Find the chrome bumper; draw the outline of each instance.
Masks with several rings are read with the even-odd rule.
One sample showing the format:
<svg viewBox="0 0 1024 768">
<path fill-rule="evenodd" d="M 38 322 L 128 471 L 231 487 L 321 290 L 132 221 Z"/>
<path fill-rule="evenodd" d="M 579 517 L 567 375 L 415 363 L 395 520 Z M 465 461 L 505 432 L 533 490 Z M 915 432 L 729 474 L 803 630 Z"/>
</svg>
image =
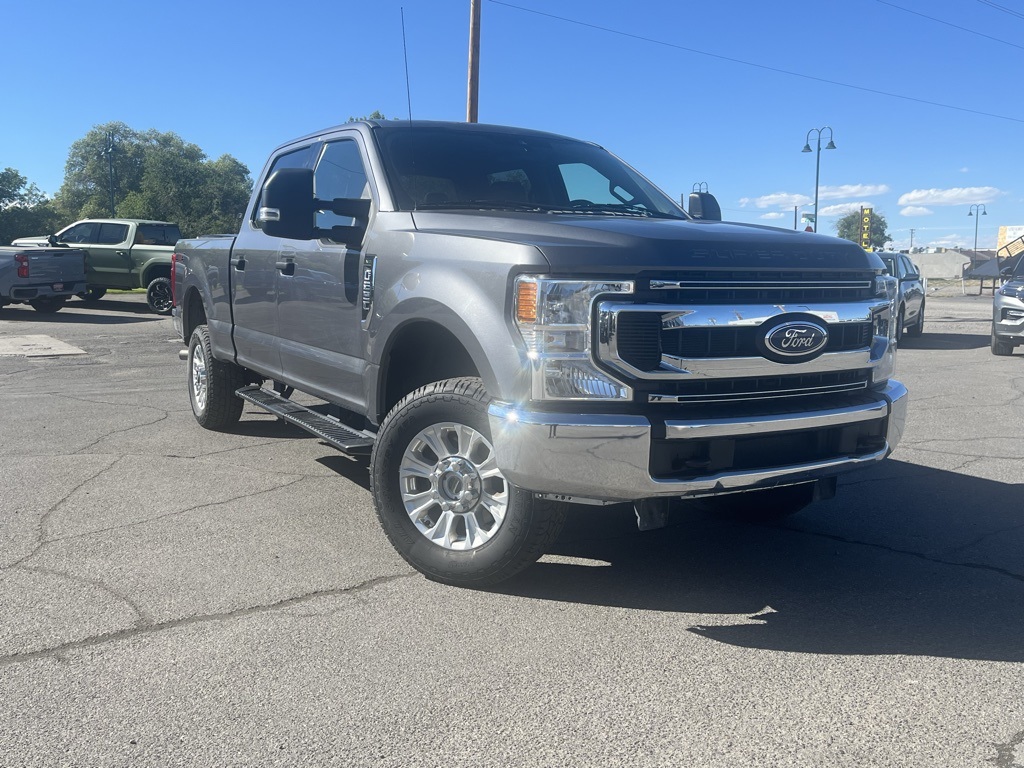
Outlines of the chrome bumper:
<svg viewBox="0 0 1024 768">
<path fill-rule="evenodd" d="M 862 402 L 852 406 L 747 418 L 725 418 L 683 421 L 667 419 L 663 423 L 667 440 L 685 440 L 689 438 L 746 437 L 836 426 L 874 420 L 886 420 L 886 447 L 869 454 L 836 457 L 807 463 L 789 464 L 675 480 L 650 475 L 652 423 L 646 416 L 628 415 L 547 413 L 523 410 L 506 403 L 492 403 L 489 408 L 489 419 L 499 467 L 511 483 L 534 492 L 570 497 L 576 500 L 625 501 L 656 497 L 693 497 L 804 482 L 832 476 L 882 460 L 897 446 L 905 425 L 908 394 L 903 384 L 892 380 L 873 402 Z"/>
</svg>

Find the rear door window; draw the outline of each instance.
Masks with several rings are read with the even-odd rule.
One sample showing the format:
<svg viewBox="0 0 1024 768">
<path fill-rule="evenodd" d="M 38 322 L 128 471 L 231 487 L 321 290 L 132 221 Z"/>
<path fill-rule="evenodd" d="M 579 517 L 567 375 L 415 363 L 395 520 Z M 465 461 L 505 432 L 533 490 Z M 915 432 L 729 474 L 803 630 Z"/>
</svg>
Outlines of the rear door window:
<svg viewBox="0 0 1024 768">
<path fill-rule="evenodd" d="M 103 223 L 99 225 L 98 237 L 94 242 L 98 244 L 112 245 L 121 244 L 127 239 L 128 229 L 128 224 Z"/>
</svg>

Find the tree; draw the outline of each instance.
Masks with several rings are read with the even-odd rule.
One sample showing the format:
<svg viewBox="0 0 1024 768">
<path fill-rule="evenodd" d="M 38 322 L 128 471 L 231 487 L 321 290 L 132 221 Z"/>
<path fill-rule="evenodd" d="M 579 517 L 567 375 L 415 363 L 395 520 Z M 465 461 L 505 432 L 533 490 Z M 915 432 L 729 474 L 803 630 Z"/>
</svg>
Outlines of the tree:
<svg viewBox="0 0 1024 768">
<path fill-rule="evenodd" d="M 861 215 L 859 211 L 854 211 L 839 219 L 835 225 L 839 237 L 861 244 Z M 885 216 L 873 211 L 870 234 L 870 244 L 872 248 L 880 250 L 884 249 L 886 244 L 894 240 L 887 231 L 887 222 Z"/>
<path fill-rule="evenodd" d="M 57 227 L 59 216 L 53 207 L 51 202 L 38 188 L 34 183 L 28 183 L 26 178 L 13 168 L 9 167 L 0 172 L 0 244 L 6 245 L 18 237 L 53 233 Z"/>
<path fill-rule="evenodd" d="M 118 121 L 95 127 L 71 146 L 65 170 L 65 179 L 56 199 L 56 204 L 66 223 L 83 218 L 108 216 L 110 212 L 110 187 L 112 175 L 116 216 L 165 220 L 177 222 L 185 236 L 219 232 L 235 232 L 252 190 L 252 180 L 247 167 L 228 154 L 211 162 L 200 148 L 171 132 L 137 131 Z M 108 156 L 107 148 L 112 144 L 113 149 Z"/>
</svg>

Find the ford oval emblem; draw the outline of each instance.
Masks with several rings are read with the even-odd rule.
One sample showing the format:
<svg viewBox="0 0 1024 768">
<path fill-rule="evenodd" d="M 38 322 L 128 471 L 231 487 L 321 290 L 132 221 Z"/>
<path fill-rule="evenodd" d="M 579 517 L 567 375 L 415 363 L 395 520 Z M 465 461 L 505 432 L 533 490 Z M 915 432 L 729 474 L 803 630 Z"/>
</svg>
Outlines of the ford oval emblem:
<svg viewBox="0 0 1024 768">
<path fill-rule="evenodd" d="M 771 327 L 764 336 L 764 347 L 768 357 L 783 362 L 803 362 L 814 358 L 823 351 L 828 342 L 829 336 L 827 328 L 816 323 L 801 320 L 788 322 Z"/>
</svg>

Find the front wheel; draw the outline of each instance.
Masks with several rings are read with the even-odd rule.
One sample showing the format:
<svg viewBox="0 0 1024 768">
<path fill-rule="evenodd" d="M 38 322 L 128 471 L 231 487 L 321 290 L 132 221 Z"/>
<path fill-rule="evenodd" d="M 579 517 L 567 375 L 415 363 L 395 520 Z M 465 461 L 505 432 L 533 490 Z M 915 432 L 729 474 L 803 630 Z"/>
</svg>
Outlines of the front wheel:
<svg viewBox="0 0 1024 768">
<path fill-rule="evenodd" d="M 42 297 L 34 299 L 29 302 L 33 309 L 44 314 L 50 314 L 58 312 L 66 304 L 66 297 L 56 297 L 50 296 L 48 297 Z"/>
<path fill-rule="evenodd" d="M 992 354 L 998 356 L 1010 356 L 1013 354 L 1014 344 L 1001 340 L 993 330 L 991 334 L 991 339 L 990 346 Z"/>
<path fill-rule="evenodd" d="M 458 586 L 487 587 L 515 575 L 537 560 L 557 537 L 565 517 L 565 505 L 539 498 L 510 484 L 498 467 L 487 416 L 489 396 L 478 378 L 460 378 L 437 382 L 418 389 L 401 400 L 386 417 L 379 431 L 371 459 L 371 488 L 379 521 L 393 546 L 408 563 L 432 580 Z"/>
<path fill-rule="evenodd" d="M 898 311 L 896 322 L 896 340 L 897 342 L 901 341 L 904 333 L 905 314 L 903 305 L 901 306 Z"/>
<path fill-rule="evenodd" d="M 197 422 L 206 429 L 222 431 L 238 423 L 245 403 L 235 395 L 236 390 L 248 383 L 245 369 L 232 363 L 216 360 L 213 356 L 207 325 L 200 325 L 194 330 L 190 340 L 187 362 L 188 366 L 190 403 Z"/>
<path fill-rule="evenodd" d="M 106 294 L 107 288 L 89 288 L 78 295 L 81 300 L 89 303 L 93 303 L 99 301 Z"/>
<path fill-rule="evenodd" d="M 170 279 L 166 277 L 159 277 L 149 283 L 146 296 L 149 308 L 155 313 L 163 315 L 167 315 L 171 313 L 172 305 L 172 296 Z"/>
<path fill-rule="evenodd" d="M 911 337 L 918 337 L 922 336 L 924 328 L 924 318 L 925 308 L 923 303 L 914 323 L 907 329 L 907 335 Z"/>
</svg>

